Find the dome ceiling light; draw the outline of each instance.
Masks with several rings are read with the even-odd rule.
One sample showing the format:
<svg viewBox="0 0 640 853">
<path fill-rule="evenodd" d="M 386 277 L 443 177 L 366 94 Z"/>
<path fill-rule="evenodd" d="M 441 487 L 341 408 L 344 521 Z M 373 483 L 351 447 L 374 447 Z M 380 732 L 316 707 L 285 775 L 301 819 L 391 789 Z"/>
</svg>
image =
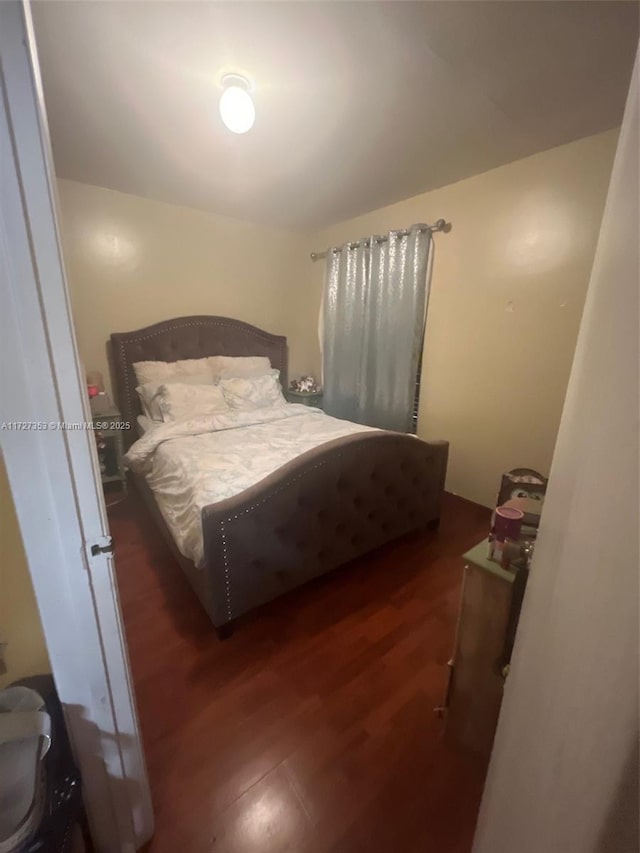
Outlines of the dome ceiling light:
<svg viewBox="0 0 640 853">
<path fill-rule="evenodd" d="M 220 98 L 219 108 L 221 119 L 227 128 L 234 133 L 239 134 L 245 133 L 253 127 L 255 120 L 255 107 L 250 92 L 251 87 L 248 79 L 238 74 L 225 74 L 222 78 L 222 85 L 224 89 Z"/>
</svg>

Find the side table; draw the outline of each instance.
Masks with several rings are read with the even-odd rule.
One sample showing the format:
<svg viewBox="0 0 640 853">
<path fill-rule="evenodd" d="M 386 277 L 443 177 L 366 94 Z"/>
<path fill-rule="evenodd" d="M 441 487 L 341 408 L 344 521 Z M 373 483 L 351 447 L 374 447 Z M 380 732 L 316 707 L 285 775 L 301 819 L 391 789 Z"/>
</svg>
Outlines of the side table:
<svg viewBox="0 0 640 853">
<path fill-rule="evenodd" d="M 286 394 L 286 398 L 289 403 L 298 403 L 304 405 L 318 408 L 322 408 L 322 401 L 323 395 L 322 391 L 314 392 L 303 392 L 291 390 L 287 390 Z"/>
<path fill-rule="evenodd" d="M 484 540 L 464 555 L 464 575 L 453 657 L 449 664 L 449 680 L 442 712 L 446 717 L 446 734 L 470 749 L 486 756 L 491 752 L 521 606 L 528 574 L 527 568 L 507 571 L 487 557 L 488 543 Z"/>
<path fill-rule="evenodd" d="M 101 414 L 94 414 L 92 418 L 98 449 L 101 479 L 103 484 L 116 483 L 120 484 L 124 492 L 128 490 L 123 458 L 124 454 L 124 431 L 130 427 L 125 423 L 119 411 L 113 407 Z"/>
</svg>

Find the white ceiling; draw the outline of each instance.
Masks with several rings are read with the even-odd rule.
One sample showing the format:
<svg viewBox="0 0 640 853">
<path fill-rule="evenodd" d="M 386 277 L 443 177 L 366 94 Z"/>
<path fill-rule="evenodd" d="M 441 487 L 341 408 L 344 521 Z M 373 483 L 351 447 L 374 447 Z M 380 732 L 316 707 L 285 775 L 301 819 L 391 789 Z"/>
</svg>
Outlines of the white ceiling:
<svg viewBox="0 0 640 853">
<path fill-rule="evenodd" d="M 350 2 L 40 2 L 33 6 L 56 168 L 59 176 L 254 221 L 297 228 L 324 226 L 620 123 L 638 37 L 637 2 Z M 239 137 L 226 130 L 218 117 L 219 77 L 222 70 L 244 70 L 255 82 L 256 123 L 252 131 Z"/>
</svg>

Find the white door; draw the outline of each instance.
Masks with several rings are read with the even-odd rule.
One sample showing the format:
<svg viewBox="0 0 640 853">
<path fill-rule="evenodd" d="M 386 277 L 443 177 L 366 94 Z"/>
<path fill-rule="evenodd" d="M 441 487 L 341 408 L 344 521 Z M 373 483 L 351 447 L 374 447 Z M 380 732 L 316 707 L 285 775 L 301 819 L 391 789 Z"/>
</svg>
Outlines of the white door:
<svg viewBox="0 0 640 853">
<path fill-rule="evenodd" d="M 56 683 L 82 774 L 90 823 L 98 851 L 133 851 L 152 834 L 153 817 L 118 601 L 108 526 L 98 473 L 94 436 L 89 429 L 61 429 L 58 424 L 82 424 L 90 420 L 83 379 L 79 366 L 58 236 L 52 162 L 29 6 L 18 1 L 0 2 L 0 64 L 2 79 L 0 122 L 0 330 L 2 347 L 0 413 L 2 447 Z"/>
</svg>

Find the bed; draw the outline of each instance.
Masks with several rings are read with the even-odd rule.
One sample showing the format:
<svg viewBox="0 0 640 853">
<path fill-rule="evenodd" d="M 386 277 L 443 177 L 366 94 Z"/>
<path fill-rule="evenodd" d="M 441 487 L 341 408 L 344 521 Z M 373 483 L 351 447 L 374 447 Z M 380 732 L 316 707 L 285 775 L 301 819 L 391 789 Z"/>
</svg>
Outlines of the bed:
<svg viewBox="0 0 640 853">
<path fill-rule="evenodd" d="M 334 420 L 320 412 L 297 412 L 304 407 L 284 406 L 281 424 L 234 424 L 233 440 L 254 447 L 263 430 L 278 437 L 277 444 L 287 461 L 236 494 L 200 507 L 201 552 L 198 560 L 170 530 L 168 520 L 149 484 L 154 478 L 147 473 L 130 474 L 221 638 L 229 635 L 234 620 L 266 602 L 396 538 L 419 528 L 435 529 L 438 524 L 448 456 L 448 442 L 425 442 L 415 437 L 336 421 L 339 437 L 331 438 Z M 180 452 L 188 443 L 192 455 L 206 445 L 208 463 L 215 467 L 219 437 L 208 438 L 203 427 L 188 437 L 181 427 L 165 430 L 166 440 L 154 441 L 136 425 L 142 411 L 136 390 L 134 363 L 144 361 L 172 362 L 215 356 L 264 356 L 279 373 L 282 386 L 287 388 L 288 356 L 286 339 L 232 318 L 209 316 L 175 318 L 139 330 L 112 334 L 110 345 L 116 400 L 124 420 L 133 424 L 125 442 L 129 444 L 142 437 L 130 451 L 135 457 L 139 447 L 147 446 L 147 464 L 153 468 L 153 454 Z M 320 443 L 301 453 L 286 453 L 286 431 L 307 441 L 315 428 Z M 280 421 L 275 415 L 263 419 Z"/>
</svg>

